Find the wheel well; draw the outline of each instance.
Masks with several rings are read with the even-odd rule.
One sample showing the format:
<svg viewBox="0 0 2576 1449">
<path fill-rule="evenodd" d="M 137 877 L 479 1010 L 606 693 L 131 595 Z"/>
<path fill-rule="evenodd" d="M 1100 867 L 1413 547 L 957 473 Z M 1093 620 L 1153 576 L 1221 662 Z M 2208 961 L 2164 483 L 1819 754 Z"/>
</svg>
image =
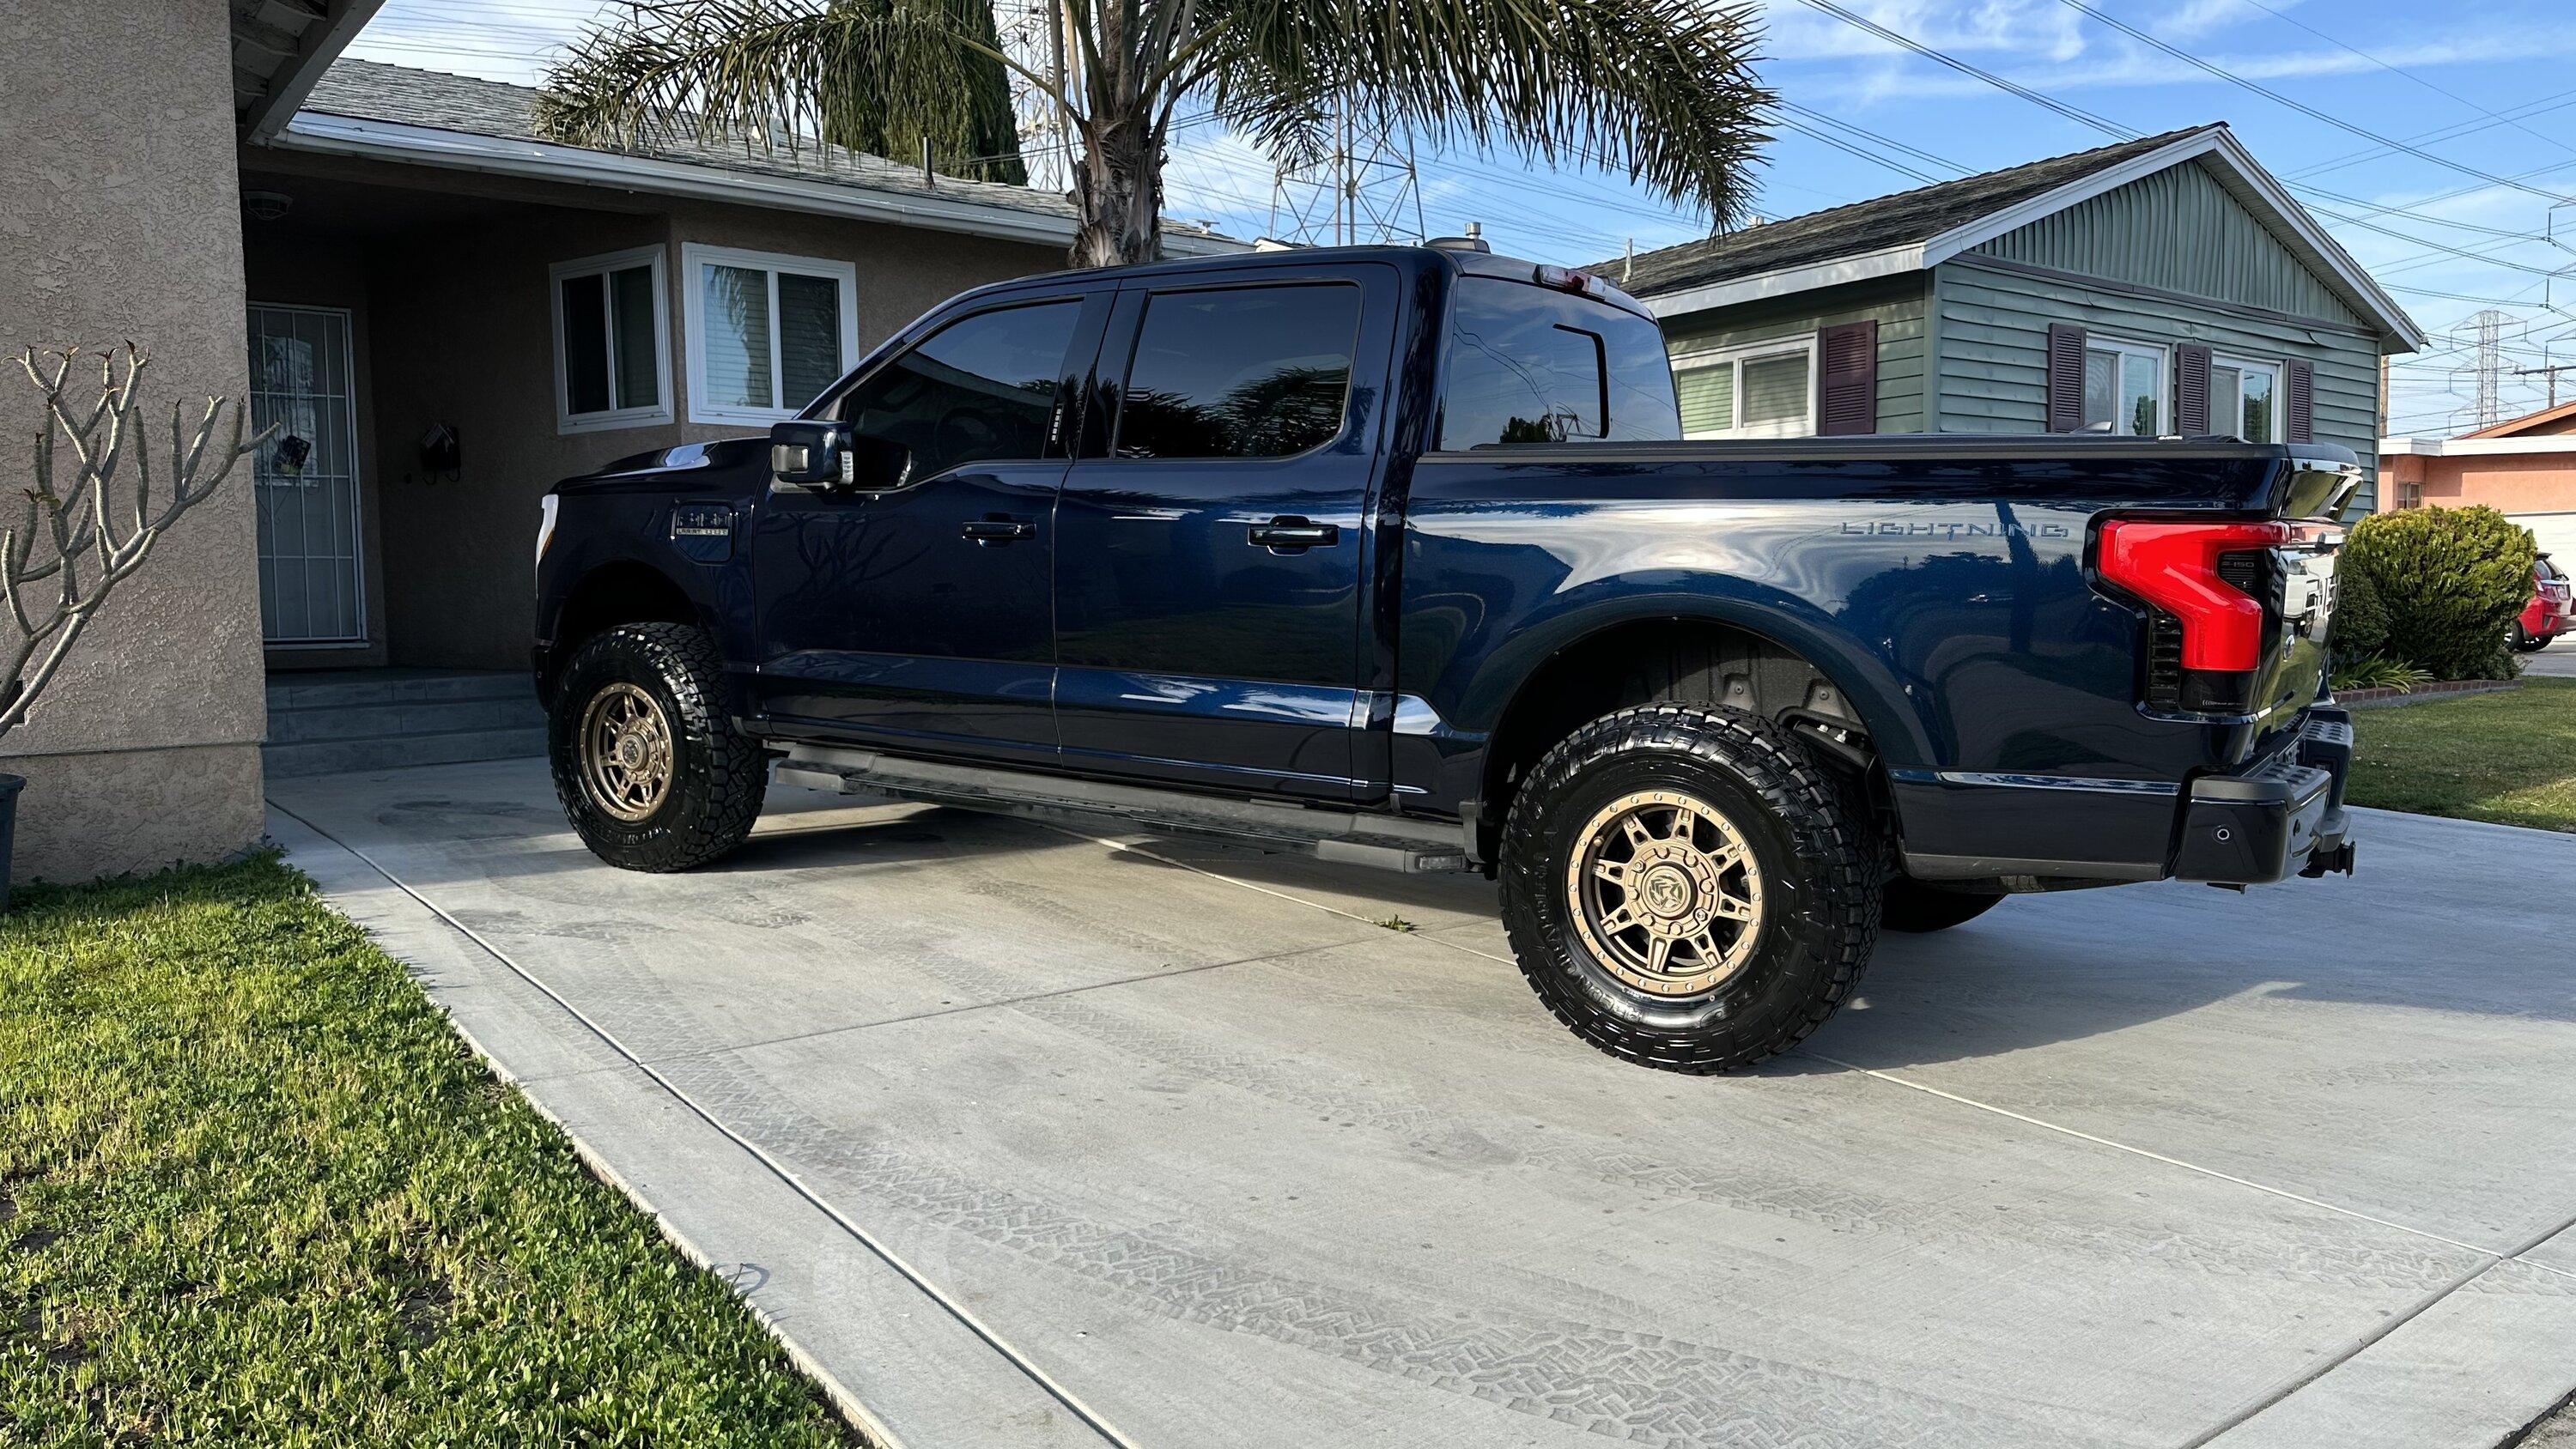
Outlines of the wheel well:
<svg viewBox="0 0 2576 1449">
<path fill-rule="evenodd" d="M 549 670 L 557 673 L 588 639 L 616 625 L 647 622 L 666 622 L 696 625 L 702 621 L 695 605 L 675 582 L 646 564 L 628 562 L 603 565 L 578 581 L 556 617 Z M 543 682 L 551 692 L 552 678 Z"/>
<path fill-rule="evenodd" d="M 1788 726 L 1812 747 L 1817 758 L 1869 794 L 1874 810 L 1886 801 L 1884 775 L 1858 712 L 1829 677 L 1798 654 L 1749 631 L 1716 622 L 1666 619 L 1618 624 L 1582 638 L 1554 653 L 1516 692 L 1489 743 L 1479 818 L 1480 854 L 1490 861 L 1515 790 L 1547 750 L 1585 723 L 1621 708 L 1661 700 L 1747 710 Z"/>
</svg>

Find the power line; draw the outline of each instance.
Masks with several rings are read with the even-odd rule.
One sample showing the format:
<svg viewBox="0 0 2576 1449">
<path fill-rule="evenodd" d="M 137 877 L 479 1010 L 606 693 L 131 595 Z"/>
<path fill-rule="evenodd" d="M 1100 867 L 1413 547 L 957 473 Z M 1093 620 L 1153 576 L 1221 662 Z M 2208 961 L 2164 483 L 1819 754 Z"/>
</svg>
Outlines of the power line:
<svg viewBox="0 0 2576 1449">
<path fill-rule="evenodd" d="M 2474 122 L 2456 122 L 2412 135 L 2408 139 L 2415 142 L 2437 141 L 2455 139 L 2549 112 L 2576 107 L 2576 88 L 2547 95 L 2511 108 L 2494 120 Z M 2392 153 L 2389 147 L 2372 147 L 2356 151 L 2303 168 L 2288 175 L 2302 177 L 2317 175 L 2359 164 Z"/>
<path fill-rule="evenodd" d="M 1829 0 L 1801 0 L 1809 6 L 1960 73 L 1967 74 L 2037 104 L 2065 118 L 2125 140 L 2139 138 L 2143 133 L 2049 97 L 1904 35 Z"/>
<path fill-rule="evenodd" d="M 2548 192 L 2433 153 L 2410 143 L 2386 137 L 2209 62 L 2106 13 L 2084 0 L 2059 0 L 2064 5 L 2126 35 L 2140 43 L 2185 62 L 2209 74 L 2318 121 L 2380 145 L 2400 150 L 2426 161 L 2557 202 L 2571 199 L 2563 194 Z"/>
<path fill-rule="evenodd" d="M 2468 98 L 2435 83 L 2413 71 L 2393 64 L 2358 48 L 2261 0 L 2242 0 L 2247 4 L 2395 75 L 2462 105 L 2496 122 L 2507 124 L 2561 150 L 2576 154 L 2576 147 L 2487 108 Z"/>
</svg>

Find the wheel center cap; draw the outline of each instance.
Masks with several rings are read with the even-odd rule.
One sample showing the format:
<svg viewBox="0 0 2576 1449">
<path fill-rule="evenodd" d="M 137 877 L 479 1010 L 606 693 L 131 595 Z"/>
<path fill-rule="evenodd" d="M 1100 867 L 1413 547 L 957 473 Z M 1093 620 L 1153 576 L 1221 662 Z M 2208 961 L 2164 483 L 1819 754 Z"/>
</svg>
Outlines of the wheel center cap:
<svg viewBox="0 0 2576 1449">
<path fill-rule="evenodd" d="M 635 736 L 630 734 L 621 738 L 616 747 L 617 758 L 621 764 L 631 768 L 640 766 L 644 759 L 644 749 L 640 740 Z"/>
<path fill-rule="evenodd" d="M 1667 919 L 1680 917 L 1689 910 L 1697 894 L 1696 886 L 1687 873 L 1676 865 L 1657 865 L 1647 872 L 1640 881 L 1640 894 L 1645 905 L 1655 915 Z"/>
</svg>

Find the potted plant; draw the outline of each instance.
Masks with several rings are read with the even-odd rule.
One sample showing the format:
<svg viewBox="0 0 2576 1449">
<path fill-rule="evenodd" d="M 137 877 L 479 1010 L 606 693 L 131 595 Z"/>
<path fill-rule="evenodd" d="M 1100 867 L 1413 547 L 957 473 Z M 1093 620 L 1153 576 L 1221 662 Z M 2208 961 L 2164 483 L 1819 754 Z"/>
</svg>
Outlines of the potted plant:
<svg viewBox="0 0 2576 1449">
<path fill-rule="evenodd" d="M 130 342 L 97 358 L 97 401 L 73 401 L 75 391 L 87 396 L 88 371 L 77 349 L 22 351 L 15 360 L 42 394 L 43 424 L 36 437 L 25 510 L 16 526 L 0 527 L 0 599 L 16 639 L 0 675 L 0 737 L 20 725 L 114 588 L 138 570 L 162 533 L 222 484 L 240 458 L 261 446 L 275 426 L 245 440 L 244 410 L 211 396 L 191 430 L 176 402 L 170 407 L 167 497 L 156 501 L 147 428 L 139 418 L 139 383 L 149 364 L 148 352 Z M 24 777 L 0 773 L 0 911 L 7 907 L 16 806 Z M 226 411 L 232 414 L 227 438 L 215 439 Z"/>
</svg>

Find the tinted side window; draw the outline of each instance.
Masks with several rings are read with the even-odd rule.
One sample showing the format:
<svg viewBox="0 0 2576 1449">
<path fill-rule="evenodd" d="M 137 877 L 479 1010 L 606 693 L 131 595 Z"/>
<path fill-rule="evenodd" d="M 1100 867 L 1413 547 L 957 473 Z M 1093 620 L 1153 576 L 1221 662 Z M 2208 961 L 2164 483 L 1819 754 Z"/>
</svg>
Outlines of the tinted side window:
<svg viewBox="0 0 2576 1449">
<path fill-rule="evenodd" d="M 1327 444 L 1341 433 L 1362 295 L 1357 285 L 1335 283 L 1155 294 L 1146 304 L 1113 446 L 1117 456 L 1137 458 L 1258 458 L 1294 455 Z"/>
<path fill-rule="evenodd" d="M 1648 319 L 1592 300 L 1500 278 L 1470 276 L 1458 280 L 1453 307 L 1440 447 L 1458 450 L 1486 444 L 1576 441 L 1585 439 L 1666 440 L 1680 437 L 1679 412 L 1661 331 Z"/>
<path fill-rule="evenodd" d="M 977 461 L 1039 459 L 1046 455 L 1049 428 L 1069 346 L 1079 317 L 1080 301 L 1070 299 L 979 314 L 951 323 L 880 370 L 842 399 L 837 416 L 860 432 L 904 445 L 913 453 L 908 479 L 920 482 Z"/>
</svg>

